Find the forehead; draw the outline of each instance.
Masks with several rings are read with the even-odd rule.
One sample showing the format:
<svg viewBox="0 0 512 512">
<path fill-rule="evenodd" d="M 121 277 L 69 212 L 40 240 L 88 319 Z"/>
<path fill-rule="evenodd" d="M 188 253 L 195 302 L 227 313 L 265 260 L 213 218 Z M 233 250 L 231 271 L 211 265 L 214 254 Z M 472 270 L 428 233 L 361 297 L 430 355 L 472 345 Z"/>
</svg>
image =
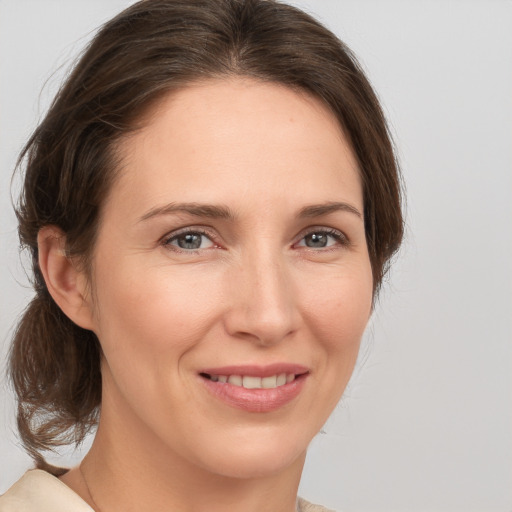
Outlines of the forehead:
<svg viewBox="0 0 512 512">
<path fill-rule="evenodd" d="M 243 202 L 253 198 L 262 201 L 297 201 L 299 195 L 313 202 L 347 199 L 362 205 L 362 192 L 356 160 L 335 116 L 321 101 L 305 93 L 295 91 L 285 86 L 248 79 L 238 79 L 213 80 L 193 85 L 167 95 L 154 105 L 146 119 L 143 127 L 121 142 L 118 149 L 123 163 L 118 183 L 114 186 L 113 195 L 129 196 L 134 207 L 171 200 L 209 202 L 213 200 L 236 202 L 236 198 Z"/>
</svg>

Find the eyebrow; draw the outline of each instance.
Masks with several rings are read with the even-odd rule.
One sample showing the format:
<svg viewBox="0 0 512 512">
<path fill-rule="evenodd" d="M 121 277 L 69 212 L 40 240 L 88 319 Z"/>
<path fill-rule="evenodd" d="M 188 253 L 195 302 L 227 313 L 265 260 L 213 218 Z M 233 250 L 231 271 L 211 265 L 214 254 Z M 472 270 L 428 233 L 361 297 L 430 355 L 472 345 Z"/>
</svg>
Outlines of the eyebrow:
<svg viewBox="0 0 512 512">
<path fill-rule="evenodd" d="M 206 204 L 193 202 L 189 203 L 170 203 L 166 205 L 152 208 L 141 217 L 137 222 L 142 222 L 158 216 L 162 216 L 177 213 L 184 213 L 195 216 L 205 218 L 234 220 L 236 216 L 231 209 L 223 205 Z M 327 215 L 339 211 L 351 213 L 362 219 L 362 214 L 356 207 L 344 202 L 328 202 L 326 203 L 309 205 L 300 209 L 297 215 L 298 218 L 312 218 Z"/>
<path fill-rule="evenodd" d="M 306 218 L 317 217 L 330 214 L 338 211 L 342 211 L 354 214 L 358 217 L 362 219 L 363 217 L 361 212 L 355 207 L 347 203 L 343 202 L 329 202 L 321 204 L 306 206 L 299 211 L 298 218 Z"/>
<path fill-rule="evenodd" d="M 190 203 L 172 203 L 159 207 L 153 208 L 143 215 L 139 220 L 139 222 L 145 221 L 154 217 L 163 215 L 167 215 L 175 213 L 187 213 L 194 216 L 207 218 L 232 220 L 236 217 L 229 208 L 221 205 L 216 205 L 197 203 L 192 202 Z"/>
</svg>

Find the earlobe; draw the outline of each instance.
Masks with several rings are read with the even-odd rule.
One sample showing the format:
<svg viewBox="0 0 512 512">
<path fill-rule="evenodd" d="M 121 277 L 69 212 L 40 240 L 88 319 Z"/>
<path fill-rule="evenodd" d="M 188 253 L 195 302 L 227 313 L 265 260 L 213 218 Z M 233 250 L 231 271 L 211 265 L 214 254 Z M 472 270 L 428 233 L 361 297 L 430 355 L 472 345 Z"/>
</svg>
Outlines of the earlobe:
<svg viewBox="0 0 512 512">
<path fill-rule="evenodd" d="M 55 226 L 45 226 L 38 232 L 38 262 L 49 292 L 62 311 L 77 325 L 85 329 L 93 330 L 92 308 L 88 297 L 86 276 L 77 267 L 75 263 L 66 253 L 65 246 L 66 238 L 64 233 Z"/>
</svg>

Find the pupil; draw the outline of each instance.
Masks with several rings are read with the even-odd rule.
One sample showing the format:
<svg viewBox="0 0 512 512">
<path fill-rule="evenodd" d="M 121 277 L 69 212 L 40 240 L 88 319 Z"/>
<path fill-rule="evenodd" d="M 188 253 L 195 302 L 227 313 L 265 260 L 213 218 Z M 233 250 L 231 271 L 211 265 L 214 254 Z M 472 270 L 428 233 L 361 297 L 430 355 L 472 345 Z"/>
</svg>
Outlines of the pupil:
<svg viewBox="0 0 512 512">
<path fill-rule="evenodd" d="M 327 243 L 327 237 L 325 234 L 319 233 L 313 233 L 311 234 L 306 236 L 306 245 L 309 247 L 326 247 Z"/>
<path fill-rule="evenodd" d="M 200 248 L 201 244 L 201 239 L 202 235 L 198 234 L 186 234 L 179 238 L 178 239 L 178 244 L 180 248 L 187 249 L 196 249 Z"/>
</svg>

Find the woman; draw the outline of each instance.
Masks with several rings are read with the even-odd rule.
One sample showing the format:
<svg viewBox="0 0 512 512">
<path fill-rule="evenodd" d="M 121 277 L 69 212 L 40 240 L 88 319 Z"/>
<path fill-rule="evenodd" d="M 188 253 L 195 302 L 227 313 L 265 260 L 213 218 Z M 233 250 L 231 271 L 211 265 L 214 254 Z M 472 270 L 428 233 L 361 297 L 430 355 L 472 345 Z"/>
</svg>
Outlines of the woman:
<svg viewBox="0 0 512 512">
<path fill-rule="evenodd" d="M 32 253 L 36 295 L 17 327 L 9 366 L 19 401 L 18 420 L 21 438 L 37 466 L 0 499 L 0 510 L 189 510 L 323 510 L 296 497 L 307 447 L 339 400 L 353 370 L 361 338 L 388 262 L 402 240 L 399 177 L 385 122 L 376 97 L 349 50 L 311 17 L 292 7 L 266 0 L 147 0 L 135 4 L 105 25 L 85 52 L 21 155 L 26 164 L 25 183 L 18 210 L 20 238 Z M 79 441 L 98 423 L 92 448 L 79 466 L 68 470 L 48 465 L 41 453 L 64 442 Z"/>
</svg>

